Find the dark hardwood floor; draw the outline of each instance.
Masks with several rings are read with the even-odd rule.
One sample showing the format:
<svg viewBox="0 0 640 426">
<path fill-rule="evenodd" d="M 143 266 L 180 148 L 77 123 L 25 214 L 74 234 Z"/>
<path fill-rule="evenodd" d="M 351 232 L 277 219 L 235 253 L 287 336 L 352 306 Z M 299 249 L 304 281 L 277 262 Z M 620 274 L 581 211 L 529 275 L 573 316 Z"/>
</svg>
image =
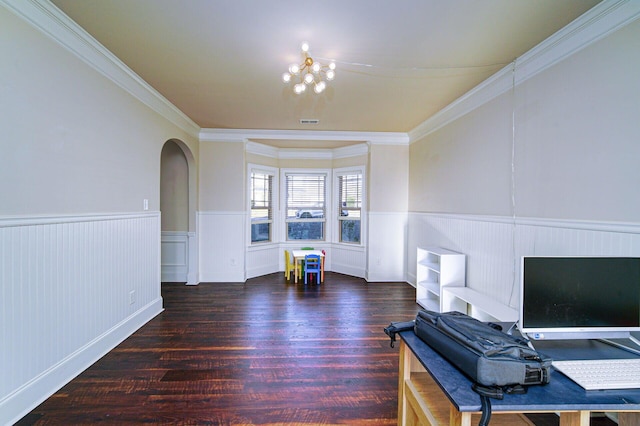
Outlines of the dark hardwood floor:
<svg viewBox="0 0 640 426">
<path fill-rule="evenodd" d="M 168 283 L 161 285 L 166 310 L 27 415 L 19 424 L 132 424 L 136 423 L 175 424 L 319 424 L 396 425 L 398 348 L 391 349 L 383 329 L 390 321 L 413 320 L 417 311 L 414 288 L 405 283 L 367 283 L 361 279 L 328 272 L 324 284 L 287 284 L 281 272 L 249 280 L 245 283 L 203 283 L 197 286 Z"/>
<path fill-rule="evenodd" d="M 406 283 L 367 283 L 361 279 L 328 272 L 322 285 L 285 282 L 282 272 L 249 280 L 245 283 L 202 283 L 198 287 L 169 282 L 162 285 L 165 311 L 24 417 L 17 425 L 169 424 L 194 425 L 245 425 L 306 424 L 396 425 L 397 418 L 398 347 L 392 349 L 382 329 L 391 322 L 412 320 L 419 308 L 415 301 L 415 289 Z M 532 418 L 537 426 L 558 425 L 558 416 L 547 414 Z"/>
</svg>

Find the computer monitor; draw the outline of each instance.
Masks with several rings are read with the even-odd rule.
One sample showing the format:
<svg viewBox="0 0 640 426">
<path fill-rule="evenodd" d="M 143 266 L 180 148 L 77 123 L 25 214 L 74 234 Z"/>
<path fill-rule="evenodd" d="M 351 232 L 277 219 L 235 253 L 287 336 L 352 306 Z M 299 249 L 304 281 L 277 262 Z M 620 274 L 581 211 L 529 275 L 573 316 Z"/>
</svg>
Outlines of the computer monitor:
<svg viewBox="0 0 640 426">
<path fill-rule="evenodd" d="M 577 257 L 523 256 L 521 266 L 520 313 L 518 326 L 521 332 L 534 340 L 551 339 L 606 339 L 629 338 L 631 332 L 640 331 L 640 258 L 632 257 Z"/>
</svg>

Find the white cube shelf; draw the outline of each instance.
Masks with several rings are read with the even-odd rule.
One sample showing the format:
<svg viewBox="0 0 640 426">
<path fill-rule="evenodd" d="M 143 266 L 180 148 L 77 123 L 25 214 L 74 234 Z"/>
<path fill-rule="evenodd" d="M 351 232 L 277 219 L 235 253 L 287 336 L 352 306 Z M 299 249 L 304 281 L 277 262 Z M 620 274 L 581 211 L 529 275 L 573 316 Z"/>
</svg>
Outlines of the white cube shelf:
<svg viewBox="0 0 640 426">
<path fill-rule="evenodd" d="M 464 287 L 466 274 L 466 255 L 438 247 L 417 247 L 416 293 L 416 301 L 425 309 L 438 312 L 444 312 L 452 310 L 457 310 L 452 305 L 453 300 L 442 290 L 447 287 Z"/>
</svg>

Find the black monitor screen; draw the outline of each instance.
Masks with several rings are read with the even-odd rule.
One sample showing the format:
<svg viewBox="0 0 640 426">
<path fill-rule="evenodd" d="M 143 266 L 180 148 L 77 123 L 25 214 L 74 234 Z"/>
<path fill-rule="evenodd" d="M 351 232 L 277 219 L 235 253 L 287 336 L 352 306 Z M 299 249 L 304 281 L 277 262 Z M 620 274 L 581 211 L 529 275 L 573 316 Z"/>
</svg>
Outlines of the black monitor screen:
<svg viewBox="0 0 640 426">
<path fill-rule="evenodd" d="M 622 257 L 536 257 L 524 256 L 522 265 L 520 328 L 525 332 L 532 330 L 542 333 L 551 333 L 557 329 L 564 332 L 598 330 L 620 331 L 625 330 L 634 331 L 640 328 L 640 258 Z"/>
</svg>

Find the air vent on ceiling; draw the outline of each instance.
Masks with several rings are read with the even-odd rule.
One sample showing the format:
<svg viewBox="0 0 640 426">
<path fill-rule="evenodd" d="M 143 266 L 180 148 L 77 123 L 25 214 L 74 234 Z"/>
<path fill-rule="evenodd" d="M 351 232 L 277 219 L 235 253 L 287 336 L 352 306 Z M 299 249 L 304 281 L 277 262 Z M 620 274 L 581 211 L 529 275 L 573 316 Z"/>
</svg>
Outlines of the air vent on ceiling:
<svg viewBox="0 0 640 426">
<path fill-rule="evenodd" d="M 300 119 L 300 124 L 317 124 L 319 123 L 319 119 Z"/>
</svg>

